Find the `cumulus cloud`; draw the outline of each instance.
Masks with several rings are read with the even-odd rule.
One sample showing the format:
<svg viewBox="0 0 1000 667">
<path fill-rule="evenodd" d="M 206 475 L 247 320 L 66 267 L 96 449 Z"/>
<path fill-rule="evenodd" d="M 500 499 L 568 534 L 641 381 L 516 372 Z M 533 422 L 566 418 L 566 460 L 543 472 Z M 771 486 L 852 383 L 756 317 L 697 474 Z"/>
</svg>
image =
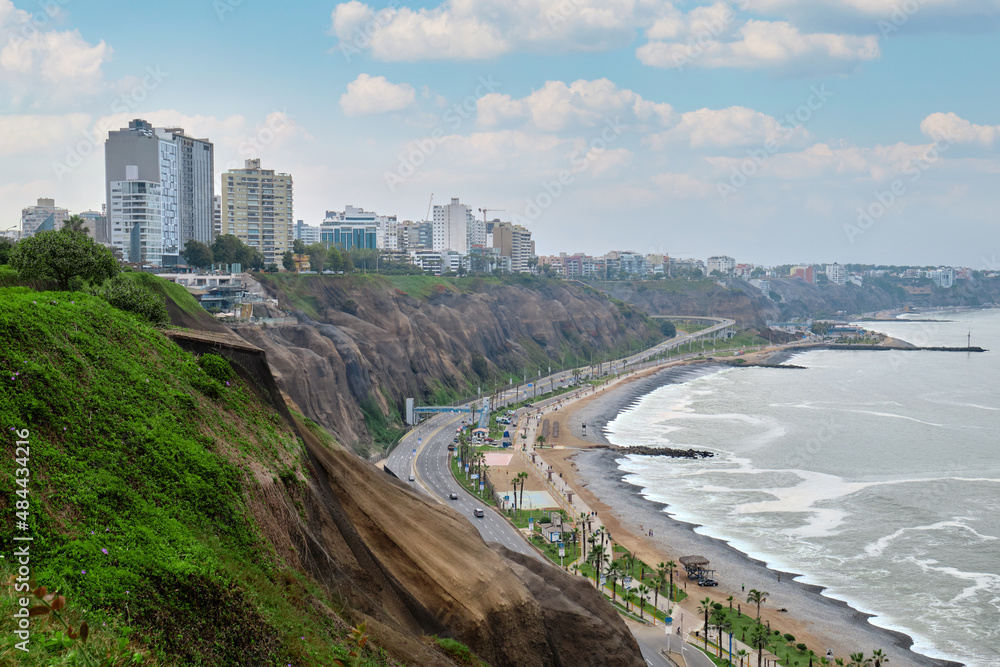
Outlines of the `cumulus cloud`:
<svg viewBox="0 0 1000 667">
<path fill-rule="evenodd" d="M 701 181 L 689 174 L 669 173 L 655 174 L 651 179 L 655 185 L 658 192 L 670 198 L 679 199 L 686 199 L 705 198 L 716 195 L 716 189 L 714 185 Z"/>
<path fill-rule="evenodd" d="M 654 67 L 683 69 L 687 67 L 757 69 L 761 68 L 843 70 L 852 69 L 862 62 L 877 59 L 880 55 L 877 35 L 858 36 L 827 33 L 804 33 L 788 22 L 749 20 L 729 35 L 727 26 L 720 30 L 706 28 L 700 32 L 682 31 L 675 41 L 653 40 L 637 49 L 637 56 L 642 63 Z M 661 28 L 657 34 L 668 34 L 667 28 Z M 705 25 L 718 26 L 723 24 L 713 23 Z"/>
<path fill-rule="evenodd" d="M 432 59 L 464 60 L 489 58 L 515 51 L 595 51 L 627 45 L 634 39 L 637 27 L 650 23 L 659 9 L 670 4 L 664 0 L 450 0 L 436 7 L 412 9 L 408 7 L 377 9 L 356 0 L 338 5 L 333 11 L 331 33 L 339 39 L 340 49 L 346 55 L 368 50 L 377 59 L 387 61 L 414 61 Z"/>
<path fill-rule="evenodd" d="M 922 122 L 920 127 L 923 134 L 935 140 L 945 140 L 954 143 L 973 144 L 991 148 L 1000 136 L 1000 126 L 980 125 L 974 124 L 952 112 L 947 113 L 937 112 L 926 117 Z"/>
<path fill-rule="evenodd" d="M 342 95 L 339 102 L 345 115 L 354 116 L 376 114 L 406 109 L 414 103 L 416 98 L 416 90 L 408 84 L 393 84 L 382 76 L 373 77 L 363 72 L 353 81 L 348 84 L 346 93 Z"/>
<path fill-rule="evenodd" d="M 0 0 L 0 84 L 6 84 L 9 96 L 16 106 L 28 100 L 36 104 L 53 100 L 66 101 L 81 95 L 90 95 L 103 89 L 103 64 L 111 59 L 112 49 L 102 41 L 95 45 L 87 42 L 78 31 L 43 30 L 50 19 L 43 21 L 28 12 L 16 9 L 10 0 Z"/>
<path fill-rule="evenodd" d="M 53 150 L 79 138 L 81 134 L 85 136 L 90 128 L 90 115 L 83 113 L 71 113 L 62 115 L 5 115 L 0 123 L 0 155 L 5 157 L 21 154 L 34 154 Z"/>
<path fill-rule="evenodd" d="M 675 115 L 672 105 L 645 100 L 632 90 L 620 88 L 607 78 L 590 81 L 581 79 L 568 84 L 562 81 L 547 81 L 544 86 L 523 98 L 515 99 L 508 95 L 493 93 L 485 96 L 478 101 L 478 121 L 484 126 L 495 126 L 510 122 L 527 122 L 544 131 L 561 131 L 569 128 L 592 127 L 619 120 L 625 122 L 640 121 L 662 125 L 672 120 Z"/>
<path fill-rule="evenodd" d="M 784 125 L 772 116 L 744 107 L 732 107 L 716 110 L 705 108 L 681 114 L 678 122 L 668 130 L 648 135 L 644 141 L 652 150 L 663 150 L 674 144 L 682 143 L 694 148 L 722 148 L 744 146 L 761 146 L 772 143 L 777 147 L 805 141 L 810 136 L 804 128 Z"/>
</svg>

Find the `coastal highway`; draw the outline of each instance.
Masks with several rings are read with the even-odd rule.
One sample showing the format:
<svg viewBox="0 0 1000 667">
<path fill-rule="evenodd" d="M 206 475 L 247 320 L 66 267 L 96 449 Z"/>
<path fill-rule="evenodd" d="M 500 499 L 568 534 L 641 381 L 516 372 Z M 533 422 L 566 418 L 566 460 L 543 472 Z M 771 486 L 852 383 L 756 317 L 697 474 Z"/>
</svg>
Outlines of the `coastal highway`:
<svg viewBox="0 0 1000 667">
<path fill-rule="evenodd" d="M 401 479 L 407 481 L 411 475 L 415 480 L 409 483 L 466 516 L 486 542 L 498 543 L 513 551 L 528 555 L 539 560 L 544 560 L 505 519 L 479 498 L 467 492 L 454 478 L 450 471 L 448 445 L 452 442 L 456 431 L 467 415 L 441 414 L 423 423 L 404 437 L 390 456 L 385 465 Z M 472 511 L 478 507 L 484 510 L 484 517 L 475 517 Z M 458 494 L 458 500 L 449 500 L 452 493 Z"/>
</svg>

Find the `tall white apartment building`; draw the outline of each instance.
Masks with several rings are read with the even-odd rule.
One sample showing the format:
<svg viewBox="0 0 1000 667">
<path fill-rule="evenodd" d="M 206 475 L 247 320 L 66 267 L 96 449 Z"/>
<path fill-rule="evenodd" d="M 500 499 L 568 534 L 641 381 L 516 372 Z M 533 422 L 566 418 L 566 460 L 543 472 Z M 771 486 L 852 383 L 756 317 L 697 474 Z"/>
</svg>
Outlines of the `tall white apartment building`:
<svg viewBox="0 0 1000 667">
<path fill-rule="evenodd" d="M 143 119 L 131 120 L 128 128 L 110 132 L 105 147 L 106 210 L 108 214 L 112 245 L 120 249 L 129 261 L 169 265 L 176 264 L 187 240 L 196 240 L 209 244 L 213 241 L 214 193 L 214 146 L 207 140 L 188 137 L 181 128 L 155 128 Z M 120 197 L 116 199 L 112 194 L 127 195 L 121 184 L 126 182 L 156 184 L 158 188 L 144 188 L 144 196 L 151 196 L 155 189 L 160 205 L 159 216 L 130 217 Z M 160 248 L 159 258 L 153 261 L 148 251 L 140 257 L 131 257 L 133 231 L 136 224 L 145 226 L 136 233 L 139 238 L 158 239 L 155 244 L 139 247 Z"/>
<path fill-rule="evenodd" d="M 450 204 L 433 206 L 433 249 L 440 251 L 451 250 L 463 255 L 468 254 L 471 245 L 486 245 L 486 235 L 485 222 L 477 221 L 470 207 L 460 203 L 459 198 L 452 198 Z"/>
<path fill-rule="evenodd" d="M 293 248 L 293 180 L 291 175 L 261 168 L 260 159 L 247 159 L 244 168 L 229 170 L 222 177 L 222 194 L 226 197 L 223 212 L 223 234 L 235 235 L 248 245 L 260 250 L 264 257 L 265 264 L 281 263 L 283 253 Z"/>
<path fill-rule="evenodd" d="M 22 209 L 21 222 L 21 236 L 26 238 L 34 235 L 39 227 L 43 226 L 51 216 L 52 220 L 52 229 L 57 230 L 61 228 L 64 221 L 70 217 L 67 209 L 55 207 L 54 199 L 48 198 L 39 198 L 36 205 Z M 46 230 L 50 226 L 46 225 Z"/>
<path fill-rule="evenodd" d="M 213 198 L 214 209 L 213 220 L 213 236 L 217 236 L 222 234 L 222 199 L 221 195 L 215 195 Z"/>
<path fill-rule="evenodd" d="M 846 285 L 847 279 L 847 272 L 845 266 L 837 264 L 826 265 L 825 273 L 829 281 L 841 286 Z"/>
</svg>

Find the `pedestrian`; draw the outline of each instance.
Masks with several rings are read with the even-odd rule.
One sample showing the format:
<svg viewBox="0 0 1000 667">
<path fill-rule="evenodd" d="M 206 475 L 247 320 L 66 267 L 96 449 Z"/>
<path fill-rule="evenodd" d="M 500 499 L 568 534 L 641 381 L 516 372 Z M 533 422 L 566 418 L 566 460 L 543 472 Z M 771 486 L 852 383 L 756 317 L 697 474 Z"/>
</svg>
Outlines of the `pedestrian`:
<svg viewBox="0 0 1000 667">
<path fill-rule="evenodd" d="M 745 592 L 745 584 L 742 584 L 741 587 L 741 591 L 744 592 Z"/>
<path fill-rule="evenodd" d="M 781 576 L 780 571 L 777 575 L 777 580 L 780 584 L 781 578 Z"/>
</svg>

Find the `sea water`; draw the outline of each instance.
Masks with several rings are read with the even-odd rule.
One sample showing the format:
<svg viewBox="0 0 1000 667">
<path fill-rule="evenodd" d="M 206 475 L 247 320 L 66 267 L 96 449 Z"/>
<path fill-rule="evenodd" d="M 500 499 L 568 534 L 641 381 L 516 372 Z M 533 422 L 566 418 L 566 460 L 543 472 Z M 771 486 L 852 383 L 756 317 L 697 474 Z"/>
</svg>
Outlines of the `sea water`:
<svg viewBox="0 0 1000 667">
<path fill-rule="evenodd" d="M 701 526 L 698 531 L 723 540 L 774 568 L 801 573 L 800 581 L 826 587 L 825 594 L 875 616 L 873 624 L 909 634 L 918 653 L 973 665 L 994 665 L 1000 657 L 1000 309 L 920 314 L 953 322 L 868 323 L 864 326 L 922 346 L 966 346 L 970 330 L 972 345 L 992 349 L 985 353 L 910 351 L 817 351 L 798 354 L 790 361 L 807 369 L 725 368 L 685 383 L 663 386 L 641 398 L 605 427 L 610 442 L 620 445 L 644 444 L 712 450 L 714 459 L 682 460 L 632 456 L 619 461 L 627 481 L 642 488 L 645 498 L 667 504 L 672 517 Z"/>
</svg>

